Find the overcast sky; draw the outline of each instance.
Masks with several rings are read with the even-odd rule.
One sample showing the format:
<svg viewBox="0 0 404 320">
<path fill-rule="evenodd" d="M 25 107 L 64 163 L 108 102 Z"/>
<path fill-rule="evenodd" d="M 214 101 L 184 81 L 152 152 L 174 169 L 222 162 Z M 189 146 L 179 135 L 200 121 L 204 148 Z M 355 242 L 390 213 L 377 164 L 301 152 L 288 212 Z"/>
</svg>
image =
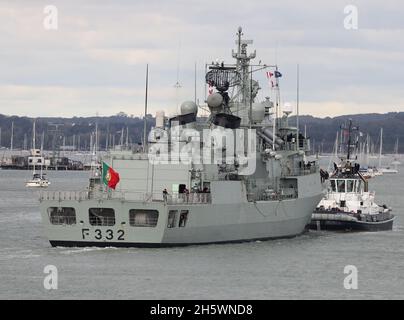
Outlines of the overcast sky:
<svg viewBox="0 0 404 320">
<path fill-rule="evenodd" d="M 242 26 L 245 38 L 254 40 L 251 50 L 257 49 L 257 60 L 267 64 L 277 63 L 283 75 L 280 86 L 283 102 L 296 103 L 296 64 L 300 63 L 301 85 L 301 113 L 322 117 L 356 113 L 404 111 L 404 4 L 403 0 L 355 1 L 242 0 L 223 1 L 215 0 L 136 0 L 76 1 L 0 0 L 0 113 L 10 115 L 47 116 L 108 116 L 122 111 L 129 114 L 142 115 L 144 108 L 144 88 L 146 63 L 150 66 L 149 109 L 151 113 L 164 108 L 169 113 L 176 111 L 177 95 L 174 85 L 178 80 L 182 86 L 178 91 L 179 100 L 194 100 L 194 63 L 197 63 L 198 97 L 202 103 L 204 96 L 204 64 L 218 58 L 232 63 L 231 50 L 235 48 L 235 39 L 238 26 Z M 344 7 L 351 4 L 358 8 L 358 30 L 344 29 Z M 47 15 L 44 11 L 46 5 L 54 5 L 58 10 L 58 30 L 45 30 L 43 23 Z M 272 95 L 263 72 L 256 75 L 262 88 L 260 98 Z"/>
</svg>

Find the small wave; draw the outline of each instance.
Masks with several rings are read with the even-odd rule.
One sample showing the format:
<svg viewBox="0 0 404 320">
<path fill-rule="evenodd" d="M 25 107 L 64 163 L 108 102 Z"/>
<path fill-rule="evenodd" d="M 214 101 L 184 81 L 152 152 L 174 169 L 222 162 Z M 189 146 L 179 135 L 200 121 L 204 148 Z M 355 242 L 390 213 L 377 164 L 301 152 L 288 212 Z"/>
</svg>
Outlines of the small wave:
<svg viewBox="0 0 404 320">
<path fill-rule="evenodd" d="M 67 255 L 72 254 L 77 254 L 90 252 L 97 251 L 104 251 L 113 250 L 117 250 L 120 248 L 112 247 L 85 247 L 83 248 L 78 248 L 61 251 L 60 253 L 63 254 Z M 65 247 L 56 247 L 59 249 L 65 249 Z"/>
<path fill-rule="evenodd" d="M 21 251 L 10 252 L 12 253 L 4 254 L 2 253 L 0 256 L 0 260 L 22 259 L 37 258 L 41 256 L 42 255 L 37 254 L 35 254 L 30 250 L 19 250 Z"/>
</svg>

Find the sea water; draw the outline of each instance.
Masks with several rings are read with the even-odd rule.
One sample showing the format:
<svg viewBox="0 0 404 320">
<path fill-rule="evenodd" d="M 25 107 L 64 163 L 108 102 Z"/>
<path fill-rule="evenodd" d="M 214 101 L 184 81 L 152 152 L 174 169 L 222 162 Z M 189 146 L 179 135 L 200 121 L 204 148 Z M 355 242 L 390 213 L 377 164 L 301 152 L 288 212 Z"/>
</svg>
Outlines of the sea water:
<svg viewBox="0 0 404 320">
<path fill-rule="evenodd" d="M 38 207 L 38 192 L 25 187 L 25 182 L 32 174 L 28 171 L 0 170 L 0 299 L 394 299 L 404 299 L 404 166 L 398 174 L 386 175 L 370 179 L 370 190 L 376 191 L 377 203 L 391 206 L 396 217 L 393 231 L 352 233 L 312 231 L 291 239 L 249 242 L 238 244 L 206 245 L 172 248 L 52 248 L 45 236 Z M 50 190 L 84 190 L 87 184 L 88 172 L 47 172 L 52 184 Z M 49 265 L 55 266 L 57 270 L 57 289 L 47 290 L 44 285 L 44 268 Z M 354 266 L 357 271 L 357 289 L 345 289 L 344 280 L 349 274 L 344 273 L 345 266 Z"/>
</svg>

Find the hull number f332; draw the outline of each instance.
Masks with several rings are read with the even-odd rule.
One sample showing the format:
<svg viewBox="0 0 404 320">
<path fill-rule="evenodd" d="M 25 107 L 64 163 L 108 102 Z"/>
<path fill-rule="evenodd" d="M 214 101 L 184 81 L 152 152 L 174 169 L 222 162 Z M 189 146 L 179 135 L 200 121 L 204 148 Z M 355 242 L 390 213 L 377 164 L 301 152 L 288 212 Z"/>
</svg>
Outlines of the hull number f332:
<svg viewBox="0 0 404 320">
<path fill-rule="evenodd" d="M 94 238 L 96 240 L 104 240 L 108 241 L 115 240 L 121 241 L 125 240 L 123 235 L 125 235 L 124 230 L 117 230 L 114 234 L 114 230 L 110 229 L 104 230 L 99 229 L 95 229 L 91 235 L 90 233 L 90 229 L 86 228 L 82 229 L 82 240 L 86 240 L 90 237 Z"/>
</svg>

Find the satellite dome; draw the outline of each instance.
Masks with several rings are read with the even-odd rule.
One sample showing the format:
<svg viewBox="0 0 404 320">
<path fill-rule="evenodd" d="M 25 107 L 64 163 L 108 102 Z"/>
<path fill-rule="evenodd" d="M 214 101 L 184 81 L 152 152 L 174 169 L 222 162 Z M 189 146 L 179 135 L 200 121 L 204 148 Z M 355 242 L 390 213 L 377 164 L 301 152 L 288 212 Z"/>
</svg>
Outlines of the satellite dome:
<svg viewBox="0 0 404 320">
<path fill-rule="evenodd" d="M 256 123 L 259 123 L 263 121 L 265 117 L 265 105 L 262 103 L 254 103 L 252 106 L 252 121 Z"/>
<path fill-rule="evenodd" d="M 182 103 L 180 107 L 181 113 L 181 115 L 190 114 L 190 113 L 197 114 L 198 110 L 198 107 L 194 101 L 186 101 Z"/>
<path fill-rule="evenodd" d="M 210 109 L 216 109 L 222 106 L 223 101 L 223 97 L 221 94 L 217 93 L 213 93 L 207 97 L 207 103 Z"/>
<path fill-rule="evenodd" d="M 291 114 L 293 111 L 293 107 L 291 103 L 287 102 L 284 104 L 283 111 L 286 114 Z"/>
</svg>

